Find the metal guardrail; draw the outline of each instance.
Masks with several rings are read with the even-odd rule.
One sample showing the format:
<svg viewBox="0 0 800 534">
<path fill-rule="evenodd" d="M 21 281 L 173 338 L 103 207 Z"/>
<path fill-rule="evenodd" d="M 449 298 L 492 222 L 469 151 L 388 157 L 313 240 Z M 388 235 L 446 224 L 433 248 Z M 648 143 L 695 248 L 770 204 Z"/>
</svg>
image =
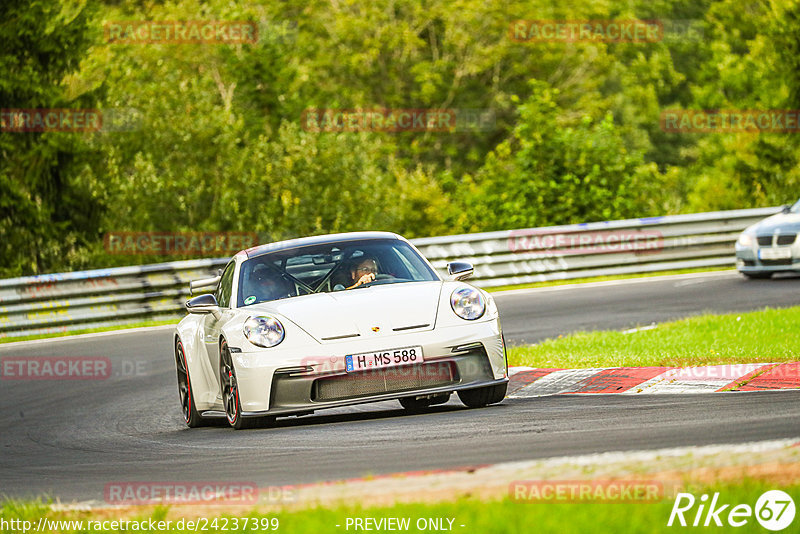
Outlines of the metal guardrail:
<svg viewBox="0 0 800 534">
<path fill-rule="evenodd" d="M 476 272 L 471 282 L 485 288 L 544 281 L 621 274 L 652 272 L 685 268 L 724 267 L 734 266 L 734 243 L 739 233 L 750 224 L 778 212 L 780 208 L 753 209 L 693 214 L 414 239 L 413 244 L 444 274 L 448 261 L 461 260 L 473 263 Z M 183 303 L 188 295 L 190 280 L 211 276 L 228 262 L 228 257 L 65 273 L 0 280 L 0 338 L 119 325 L 146 320 L 178 319 L 185 314 Z"/>
</svg>

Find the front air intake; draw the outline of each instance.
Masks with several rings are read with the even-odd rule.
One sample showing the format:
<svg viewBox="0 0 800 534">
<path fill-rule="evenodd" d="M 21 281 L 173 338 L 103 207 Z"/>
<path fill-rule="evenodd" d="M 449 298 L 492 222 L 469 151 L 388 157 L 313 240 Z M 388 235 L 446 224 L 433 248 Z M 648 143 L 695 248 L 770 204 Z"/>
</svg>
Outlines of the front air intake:
<svg viewBox="0 0 800 534">
<path fill-rule="evenodd" d="M 312 388 L 311 400 L 317 402 L 333 401 L 389 393 L 444 386 L 454 383 L 458 380 L 454 362 L 450 361 L 441 361 L 405 366 L 376 369 L 316 379 Z"/>
</svg>

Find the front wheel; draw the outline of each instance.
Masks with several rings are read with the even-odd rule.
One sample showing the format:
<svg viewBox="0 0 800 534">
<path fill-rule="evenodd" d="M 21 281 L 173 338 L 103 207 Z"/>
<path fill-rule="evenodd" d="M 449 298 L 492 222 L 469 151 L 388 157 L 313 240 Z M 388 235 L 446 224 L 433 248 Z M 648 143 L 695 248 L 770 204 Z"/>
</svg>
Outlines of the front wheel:
<svg viewBox="0 0 800 534">
<path fill-rule="evenodd" d="M 231 354 L 226 342 L 222 341 L 220 348 L 220 381 L 222 392 L 222 397 L 225 408 L 226 416 L 228 423 L 236 430 L 253 427 L 255 420 L 242 417 L 241 404 L 239 394 L 238 384 L 232 360 Z"/>
<path fill-rule="evenodd" d="M 187 426 L 191 428 L 202 426 L 207 422 L 197 411 L 192 392 L 190 379 L 183 346 L 179 339 L 176 343 L 175 354 L 177 373 L 178 388 L 182 412 Z"/>
<path fill-rule="evenodd" d="M 466 390 L 461 390 L 457 392 L 462 403 L 471 408 L 477 408 L 500 402 L 505 398 L 508 384 L 506 383 Z"/>
</svg>

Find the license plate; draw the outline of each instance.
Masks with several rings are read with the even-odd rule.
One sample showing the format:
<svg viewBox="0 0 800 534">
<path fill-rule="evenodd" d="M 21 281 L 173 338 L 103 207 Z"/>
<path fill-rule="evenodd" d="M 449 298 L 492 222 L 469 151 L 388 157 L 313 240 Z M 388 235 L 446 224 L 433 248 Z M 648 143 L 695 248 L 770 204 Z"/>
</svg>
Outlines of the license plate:
<svg viewBox="0 0 800 534">
<path fill-rule="evenodd" d="M 418 363 L 423 363 L 422 346 L 411 346 L 401 348 L 355 354 L 346 356 L 346 372 L 352 372 L 370 369 L 381 368 Z"/>
<path fill-rule="evenodd" d="M 759 259 L 766 260 L 773 260 L 788 259 L 792 257 L 792 253 L 790 247 L 784 248 L 771 248 L 759 249 Z"/>
</svg>

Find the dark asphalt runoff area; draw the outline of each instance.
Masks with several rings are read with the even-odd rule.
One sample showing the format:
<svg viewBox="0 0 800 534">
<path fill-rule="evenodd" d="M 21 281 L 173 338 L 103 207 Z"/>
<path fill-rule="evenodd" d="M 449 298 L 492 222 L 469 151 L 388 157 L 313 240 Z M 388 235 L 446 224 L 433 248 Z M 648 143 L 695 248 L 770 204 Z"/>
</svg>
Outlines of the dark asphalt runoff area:
<svg viewBox="0 0 800 534">
<path fill-rule="evenodd" d="M 62 381 L 0 380 L 0 496 L 23 498 L 47 495 L 65 501 L 102 500 L 105 484 L 136 481 L 169 482 L 252 482 L 262 486 L 306 483 L 394 472 L 457 467 L 570 455 L 694 445 L 721 444 L 798 437 L 800 433 L 800 391 L 679 395 L 576 395 L 504 400 L 502 404 L 481 409 L 467 410 L 455 399 L 418 416 L 405 413 L 395 401 L 326 411 L 305 417 L 279 419 L 273 426 L 237 432 L 223 424 L 201 429 L 186 429 L 180 414 L 169 328 L 0 346 L 0 358 L 64 356 L 109 357 L 113 371 L 108 379 Z M 800 278 L 750 282 L 730 273 L 496 294 L 507 338 L 512 343 L 532 342 L 576 330 L 625 328 L 710 311 L 740 311 L 800 304 Z"/>
</svg>

